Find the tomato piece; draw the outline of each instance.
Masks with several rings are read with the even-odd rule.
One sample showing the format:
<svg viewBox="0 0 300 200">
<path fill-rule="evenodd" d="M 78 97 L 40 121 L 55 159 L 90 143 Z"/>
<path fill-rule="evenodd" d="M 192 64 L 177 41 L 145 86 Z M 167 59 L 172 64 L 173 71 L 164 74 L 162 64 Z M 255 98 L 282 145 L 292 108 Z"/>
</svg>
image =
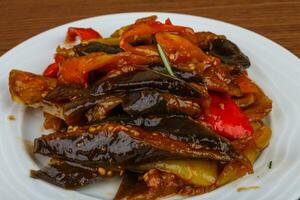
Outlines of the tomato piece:
<svg viewBox="0 0 300 200">
<path fill-rule="evenodd" d="M 68 30 L 66 40 L 66 42 L 71 43 L 71 42 L 75 42 L 77 36 L 78 37 L 79 37 L 81 41 L 86 40 L 102 38 L 102 37 L 98 32 L 91 28 L 85 28 L 69 27 Z"/>
<path fill-rule="evenodd" d="M 230 97 L 213 93 L 210 93 L 211 99 L 211 104 L 209 108 L 208 107 L 208 112 L 201 117 L 200 120 L 206 123 L 210 127 L 217 133 L 227 138 L 232 140 L 244 138 L 253 135 L 253 129 L 250 123 L 248 118 L 240 109 Z"/>
</svg>

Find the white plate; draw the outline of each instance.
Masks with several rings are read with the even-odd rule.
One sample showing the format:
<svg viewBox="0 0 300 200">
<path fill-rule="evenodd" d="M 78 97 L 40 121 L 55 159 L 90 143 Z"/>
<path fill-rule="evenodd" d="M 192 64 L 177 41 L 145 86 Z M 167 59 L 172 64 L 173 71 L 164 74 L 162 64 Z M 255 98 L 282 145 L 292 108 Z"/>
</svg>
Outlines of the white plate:
<svg viewBox="0 0 300 200">
<path fill-rule="evenodd" d="M 300 134 L 300 125 L 299 120 L 300 104 L 300 63 L 299 58 L 277 44 L 255 33 L 227 23 L 200 17 L 179 14 L 165 13 L 123 13 L 96 17 L 82 20 L 63 25 L 40 34 L 22 43 L 8 52 L 0 58 L 0 173 L 0 199 L 44 200 L 57 199 L 80 199 L 84 200 L 95 199 L 112 199 L 117 189 L 118 180 L 96 184 L 77 191 L 67 191 L 38 180 L 29 178 L 29 170 L 41 168 L 41 163 L 31 157 L 24 147 L 23 139 L 31 140 L 42 133 L 42 116 L 40 112 L 26 109 L 21 105 L 16 104 L 11 101 L 8 89 L 8 72 L 14 68 L 40 73 L 52 60 L 53 55 L 57 46 L 63 43 L 68 26 L 87 27 L 92 27 L 99 31 L 102 35 L 107 36 L 119 27 L 133 22 L 138 18 L 156 14 L 161 21 L 170 16 L 172 23 L 191 27 L 198 31 L 211 31 L 218 34 L 223 34 L 239 46 L 244 53 L 250 58 L 252 65 L 249 71 L 251 78 L 256 81 L 273 101 L 273 109 L 270 115 L 269 119 L 273 134 L 270 145 L 263 153 L 254 165 L 255 173 L 244 177 L 234 182 L 209 193 L 202 195 L 200 199 L 263 199 L 294 200 L 300 197 L 300 160 L 299 156 Z M 259 189 L 242 192 L 236 192 L 237 187 L 259 186 Z M 14 115 L 17 119 L 13 121 L 8 119 L 8 115 Z M 268 165 L 271 160 L 274 166 L 269 170 Z M 199 199 L 199 197 L 193 197 L 190 199 Z"/>
</svg>

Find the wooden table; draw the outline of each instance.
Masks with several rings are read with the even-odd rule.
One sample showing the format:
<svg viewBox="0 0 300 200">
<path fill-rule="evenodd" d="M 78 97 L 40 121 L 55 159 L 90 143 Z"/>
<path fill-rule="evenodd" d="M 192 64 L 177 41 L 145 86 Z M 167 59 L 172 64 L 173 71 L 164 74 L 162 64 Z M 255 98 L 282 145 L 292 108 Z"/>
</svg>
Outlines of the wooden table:
<svg viewBox="0 0 300 200">
<path fill-rule="evenodd" d="M 173 12 L 183 13 L 207 17 L 221 20 L 241 26 L 263 35 L 273 40 L 288 49 L 300 58 L 300 0 L 267 0 L 263 1 L 259 0 L 223 0 L 217 1 L 195 0 L 92 0 L 38 0 L 0 0 L 0 55 L 1 55 L 19 43 L 43 31 L 65 23 L 84 18 L 112 13 L 139 11 L 150 11 Z"/>
</svg>

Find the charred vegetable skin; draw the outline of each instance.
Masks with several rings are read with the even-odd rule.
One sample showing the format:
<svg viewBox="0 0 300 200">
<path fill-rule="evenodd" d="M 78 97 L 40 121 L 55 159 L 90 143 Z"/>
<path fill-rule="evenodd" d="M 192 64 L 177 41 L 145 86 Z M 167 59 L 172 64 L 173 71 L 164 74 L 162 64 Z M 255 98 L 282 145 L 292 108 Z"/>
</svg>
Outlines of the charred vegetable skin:
<svg viewBox="0 0 300 200">
<path fill-rule="evenodd" d="M 80 44 L 73 47 L 73 52 L 74 50 L 75 55 L 79 56 L 83 56 L 87 55 L 91 53 L 100 52 L 104 52 L 110 54 L 114 54 L 118 53 L 123 52 L 123 50 L 117 46 L 114 46 L 105 44 L 98 42 L 89 42 L 91 43 L 84 44 Z"/>
<path fill-rule="evenodd" d="M 237 65 L 243 68 L 249 68 L 250 66 L 250 62 L 248 57 L 241 52 L 237 45 L 236 45 L 232 42 L 226 39 L 221 39 L 219 38 L 211 41 L 210 53 L 220 58 L 223 63 L 231 65 Z"/>
</svg>

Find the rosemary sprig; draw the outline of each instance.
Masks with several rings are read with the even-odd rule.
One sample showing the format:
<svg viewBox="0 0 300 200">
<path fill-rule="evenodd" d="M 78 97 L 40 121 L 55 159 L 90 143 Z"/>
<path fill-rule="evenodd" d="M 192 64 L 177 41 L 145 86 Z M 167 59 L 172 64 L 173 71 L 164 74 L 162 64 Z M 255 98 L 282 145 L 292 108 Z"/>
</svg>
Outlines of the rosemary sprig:
<svg viewBox="0 0 300 200">
<path fill-rule="evenodd" d="M 270 161 L 268 165 L 268 168 L 271 169 L 272 167 L 272 161 Z"/>
<path fill-rule="evenodd" d="M 160 45 L 160 44 L 157 43 L 157 46 L 159 54 L 161 58 L 166 69 L 170 75 L 174 76 L 174 74 L 172 70 L 171 66 L 167 57 L 164 51 Z"/>
</svg>

